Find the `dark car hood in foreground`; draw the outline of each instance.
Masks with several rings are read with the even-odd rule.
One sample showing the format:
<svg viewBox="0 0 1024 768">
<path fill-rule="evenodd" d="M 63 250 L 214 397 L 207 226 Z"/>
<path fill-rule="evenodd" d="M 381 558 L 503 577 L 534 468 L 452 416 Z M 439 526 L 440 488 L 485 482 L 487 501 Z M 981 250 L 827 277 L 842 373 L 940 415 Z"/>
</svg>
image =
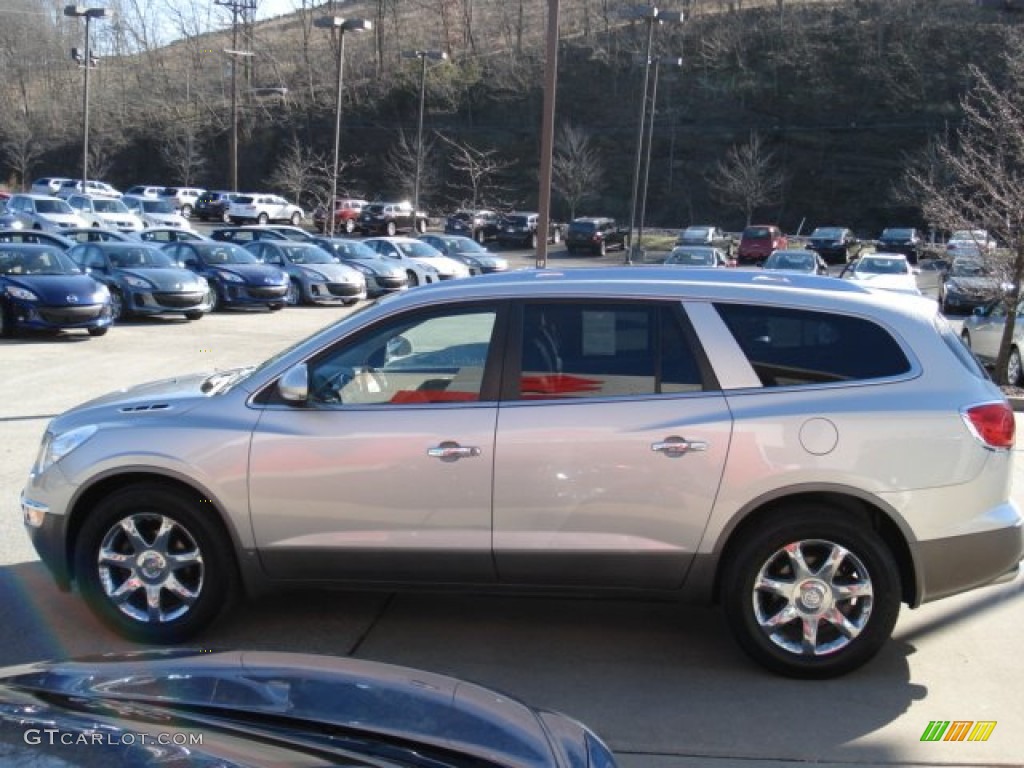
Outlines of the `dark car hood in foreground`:
<svg viewBox="0 0 1024 768">
<path fill-rule="evenodd" d="M 598 765 L 614 766 L 611 755 L 595 736 L 575 721 L 558 714 L 538 711 L 493 691 L 449 677 L 402 667 L 346 658 L 270 652 L 200 652 L 172 649 L 0 668 L 0 734 L 9 746 L 26 745 L 29 739 L 47 738 L 44 728 L 70 734 L 66 741 L 76 743 L 74 734 L 102 734 L 113 749 L 125 749 L 125 734 L 180 734 L 164 740 L 170 742 L 201 733 L 202 744 L 154 743 L 158 749 L 134 754 L 131 765 L 327 765 L 345 755 L 358 757 L 352 765 L 383 758 L 397 765 L 427 766 L 476 764 L 524 767 L 588 764 L 588 755 Z M 24 738 L 11 738 L 12 724 L 24 734 Z M 132 749 L 145 740 L 135 736 Z"/>
<path fill-rule="evenodd" d="M 86 275 L 66 274 L 68 275 L 5 275 L 6 280 L 11 284 L 27 289 L 37 295 L 43 304 L 50 306 L 85 306 L 101 303 L 94 298 L 101 285 L 91 277 Z"/>
</svg>

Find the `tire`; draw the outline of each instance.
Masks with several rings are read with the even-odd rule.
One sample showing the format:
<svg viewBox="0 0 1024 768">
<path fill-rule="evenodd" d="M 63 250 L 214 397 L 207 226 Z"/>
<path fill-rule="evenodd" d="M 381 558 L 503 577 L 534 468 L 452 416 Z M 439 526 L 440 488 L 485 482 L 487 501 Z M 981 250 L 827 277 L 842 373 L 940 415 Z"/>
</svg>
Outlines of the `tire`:
<svg viewBox="0 0 1024 768">
<path fill-rule="evenodd" d="M 416 221 L 414 227 L 418 234 L 425 234 L 427 227 L 427 222 L 421 219 Z"/>
<path fill-rule="evenodd" d="M 7 307 L 0 301 L 0 337 L 6 338 L 14 335 L 16 327 L 13 321 L 9 316 Z"/>
<path fill-rule="evenodd" d="M 257 218 L 257 223 L 260 225 L 267 225 L 269 222 L 269 217 L 267 213 L 261 212 Z"/>
<path fill-rule="evenodd" d="M 106 326 L 102 327 L 94 327 L 87 329 L 88 335 L 92 337 L 101 337 L 107 334 L 110 326 Z"/>
<path fill-rule="evenodd" d="M 600 257 L 605 257 L 607 253 L 607 246 L 606 242 L 602 240 L 598 245 L 597 254 Z"/>
<path fill-rule="evenodd" d="M 120 291 L 116 290 L 110 290 L 110 296 L 111 316 L 114 323 L 127 317 L 124 308 L 124 298 Z"/>
<path fill-rule="evenodd" d="M 824 679 L 848 673 L 870 660 L 890 637 L 900 609 L 900 579 L 892 554 L 866 521 L 843 510 L 806 503 L 791 505 L 784 513 L 749 532 L 728 553 L 723 575 L 721 596 L 726 617 L 738 644 L 750 657 L 772 671 L 793 678 Z M 838 614 L 845 628 L 840 632 L 829 618 Z M 793 551 L 801 552 L 800 563 L 793 558 Z M 810 642 L 804 638 L 813 627 L 813 638 Z"/>
<path fill-rule="evenodd" d="M 552 244 L 560 244 L 561 240 L 561 233 L 560 229 L 556 227 L 553 231 L 551 238 Z"/>
<path fill-rule="evenodd" d="M 268 309 L 272 312 L 276 312 L 282 310 L 286 306 L 284 302 L 276 302 L 268 305 Z"/>
<path fill-rule="evenodd" d="M 190 321 L 194 321 L 202 319 L 205 313 L 200 310 L 191 310 L 184 313 L 184 317 Z"/>
<path fill-rule="evenodd" d="M 536 250 L 538 243 L 538 236 L 535 231 L 529 238 L 529 249 Z"/>
<path fill-rule="evenodd" d="M 182 642 L 208 626 L 234 597 L 237 581 L 233 556 L 226 537 L 216 520 L 212 505 L 184 492 L 163 485 L 143 483 L 124 487 L 99 500 L 85 519 L 74 546 L 75 576 L 86 602 L 103 622 L 126 638 L 145 643 L 166 644 Z M 152 593 L 160 602 L 151 608 L 147 599 Z M 110 596 L 120 589 L 124 593 L 119 600 Z"/>
<path fill-rule="evenodd" d="M 290 222 L 292 226 L 296 226 L 296 227 L 300 225 L 302 219 L 301 215 L 297 212 L 293 212 L 290 218 Z"/>
<path fill-rule="evenodd" d="M 229 224 L 233 223 L 231 218 L 226 211 L 222 214 L 221 218 L 222 222 L 226 224 Z"/>
<path fill-rule="evenodd" d="M 219 290 L 216 286 L 211 286 L 211 312 L 221 311 L 225 309 L 225 304 Z"/>
<path fill-rule="evenodd" d="M 350 219 L 345 219 L 344 222 L 343 227 L 346 234 L 352 234 L 355 230 L 355 224 L 354 220 Z"/>
<path fill-rule="evenodd" d="M 394 236 L 397 230 L 396 225 L 394 221 L 387 221 L 385 229 L 387 236 Z"/>
<path fill-rule="evenodd" d="M 1022 365 L 1021 356 L 1018 348 L 1014 346 L 1010 350 L 1007 361 L 1006 378 L 1007 385 L 1016 387 L 1021 385 L 1024 376 L 1022 376 Z"/>
<path fill-rule="evenodd" d="M 486 240 L 484 232 L 482 229 L 479 229 L 474 232 L 473 239 L 479 244 L 483 246 Z"/>
<path fill-rule="evenodd" d="M 417 274 L 414 271 L 410 270 L 407 273 L 409 287 L 415 287 L 419 285 L 419 279 Z"/>
<path fill-rule="evenodd" d="M 180 215 L 186 219 L 190 219 L 192 215 L 193 211 L 193 205 L 186 203 L 182 205 L 180 211 Z"/>
<path fill-rule="evenodd" d="M 301 288 L 295 279 L 289 282 L 288 290 L 286 294 L 285 301 L 289 306 L 296 306 L 302 303 L 302 295 Z"/>
<path fill-rule="evenodd" d="M 971 348 L 971 341 L 969 332 L 965 329 L 961 334 L 961 339 L 965 346 L 969 349 Z"/>
</svg>

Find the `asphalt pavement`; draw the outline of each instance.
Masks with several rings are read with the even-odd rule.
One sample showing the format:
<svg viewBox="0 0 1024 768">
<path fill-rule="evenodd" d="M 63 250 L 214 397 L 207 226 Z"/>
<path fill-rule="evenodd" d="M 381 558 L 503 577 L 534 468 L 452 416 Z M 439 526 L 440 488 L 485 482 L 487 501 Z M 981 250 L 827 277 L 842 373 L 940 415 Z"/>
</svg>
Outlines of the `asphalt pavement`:
<svg viewBox="0 0 1024 768">
<path fill-rule="evenodd" d="M 534 705 L 561 710 L 584 721 L 605 738 L 626 768 L 760 768 L 812 764 L 822 766 L 1024 766 L 1024 666 L 1020 662 L 1020 629 L 1024 615 L 1024 577 L 902 613 L 892 640 L 871 664 L 841 679 L 818 682 L 784 680 L 755 667 L 734 645 L 717 609 L 656 602 L 422 594 L 304 591 L 241 606 L 197 640 L 197 645 L 331 653 L 392 662 L 459 676 L 508 692 Z M 0 454 L 0 665 L 136 647 L 99 626 L 77 596 L 58 592 L 38 561 L 21 527 L 18 495 L 49 417 L 86 399 L 130 384 L 178 374 L 256 362 L 349 310 L 313 307 L 267 312 L 222 312 L 195 322 L 150 319 L 122 324 L 100 339 L 78 334 L 1 341 Z M 996 722 L 987 742 L 921 741 L 931 721 Z M 551 267 L 618 262 L 620 257 L 568 259 L 553 252 Z M 1013 497 L 1024 506 L 1024 460 L 1016 461 Z M 514 267 L 532 265 L 532 254 L 512 254 Z"/>
</svg>

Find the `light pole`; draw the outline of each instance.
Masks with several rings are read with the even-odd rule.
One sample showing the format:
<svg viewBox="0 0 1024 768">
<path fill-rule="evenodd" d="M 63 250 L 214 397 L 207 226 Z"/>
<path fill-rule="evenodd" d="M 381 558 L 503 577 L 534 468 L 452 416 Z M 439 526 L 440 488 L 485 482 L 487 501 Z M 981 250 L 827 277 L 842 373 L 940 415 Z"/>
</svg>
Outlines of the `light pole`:
<svg viewBox="0 0 1024 768">
<path fill-rule="evenodd" d="M 405 58 L 418 58 L 421 63 L 418 123 L 416 153 L 416 162 L 413 201 L 413 212 L 419 211 L 419 196 L 421 183 L 423 156 L 423 138 L 422 140 L 424 117 L 426 70 L 427 60 L 443 61 L 448 58 L 447 52 L 435 50 L 420 51 L 422 50 L 404 51 L 402 55 Z"/>
<path fill-rule="evenodd" d="M 90 69 L 95 65 L 90 48 L 90 22 L 94 19 L 109 19 L 113 15 L 109 8 L 101 7 L 89 7 L 78 5 L 69 5 L 64 7 L 64 15 L 68 17 L 84 18 L 85 22 L 84 55 L 79 59 L 84 71 L 82 165 L 81 188 L 82 195 L 87 193 L 89 137 L 89 101 Z M 72 49 L 72 55 L 77 61 L 76 50 Z"/>
<path fill-rule="evenodd" d="M 647 98 L 654 30 L 655 24 L 670 23 L 681 23 L 685 17 L 684 12 L 662 11 L 653 6 L 635 6 L 624 11 L 622 15 L 627 18 L 644 20 L 647 24 L 647 34 L 641 108 L 638 128 L 630 208 L 629 245 L 626 251 L 625 264 L 633 264 L 633 251 L 640 246 L 634 241 L 640 173 L 643 154 L 644 130 L 646 120 Z"/>
<path fill-rule="evenodd" d="M 317 18 L 314 22 L 314 26 L 331 30 L 332 36 L 337 33 L 338 41 L 335 131 L 334 139 L 333 166 L 331 182 L 331 192 L 328 209 L 328 236 L 333 237 L 335 228 L 337 185 L 339 169 L 340 136 L 341 126 L 343 82 L 344 41 L 346 31 L 366 31 L 372 29 L 372 21 L 360 18 L 345 18 L 333 16 Z"/>
<path fill-rule="evenodd" d="M 654 132 L 654 125 L 656 117 L 657 93 L 659 79 L 660 65 L 664 64 L 675 67 L 681 67 L 683 63 L 682 57 L 660 57 L 654 59 L 654 73 L 651 91 L 651 107 L 648 127 L 647 142 L 644 165 L 637 240 L 637 244 L 642 247 L 642 241 L 644 228 L 650 165 Z"/>
</svg>

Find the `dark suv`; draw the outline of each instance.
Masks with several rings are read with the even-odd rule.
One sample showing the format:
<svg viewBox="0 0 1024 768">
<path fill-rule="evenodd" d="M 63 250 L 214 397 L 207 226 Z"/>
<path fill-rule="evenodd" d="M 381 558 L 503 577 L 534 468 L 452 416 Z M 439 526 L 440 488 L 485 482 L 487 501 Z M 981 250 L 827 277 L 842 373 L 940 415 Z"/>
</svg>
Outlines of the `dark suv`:
<svg viewBox="0 0 1024 768">
<path fill-rule="evenodd" d="M 525 248 L 536 248 L 538 243 L 537 232 L 539 225 L 539 214 L 535 212 L 512 212 L 501 218 L 496 238 L 499 244 L 506 246 L 517 246 Z M 562 240 L 562 224 L 549 220 L 548 237 L 548 242 L 556 244 Z"/>
<path fill-rule="evenodd" d="M 923 247 L 924 241 L 917 229 L 913 228 L 885 228 L 877 241 L 877 248 L 879 252 L 899 253 L 906 255 L 910 264 L 917 264 Z"/>
<path fill-rule="evenodd" d="M 594 255 L 604 256 L 609 248 L 627 249 L 628 231 L 618 227 L 614 219 L 601 217 L 582 217 L 574 220 L 570 223 L 567 233 L 566 240 L 567 251 L 571 254 L 581 251 L 588 251 Z"/>
<path fill-rule="evenodd" d="M 228 223 L 227 213 L 231 201 L 233 193 L 225 191 L 207 191 L 200 195 L 197 199 L 192 213 L 202 221 L 214 220 Z"/>
<path fill-rule="evenodd" d="M 815 228 L 808 241 L 807 247 L 815 251 L 829 264 L 846 264 L 856 259 L 862 249 L 862 243 L 849 228 L 832 226 Z"/>
<path fill-rule="evenodd" d="M 446 218 L 444 230 L 445 234 L 468 236 L 480 244 L 497 238 L 500 230 L 501 217 L 495 211 L 482 209 L 478 210 L 460 209 Z"/>
</svg>

